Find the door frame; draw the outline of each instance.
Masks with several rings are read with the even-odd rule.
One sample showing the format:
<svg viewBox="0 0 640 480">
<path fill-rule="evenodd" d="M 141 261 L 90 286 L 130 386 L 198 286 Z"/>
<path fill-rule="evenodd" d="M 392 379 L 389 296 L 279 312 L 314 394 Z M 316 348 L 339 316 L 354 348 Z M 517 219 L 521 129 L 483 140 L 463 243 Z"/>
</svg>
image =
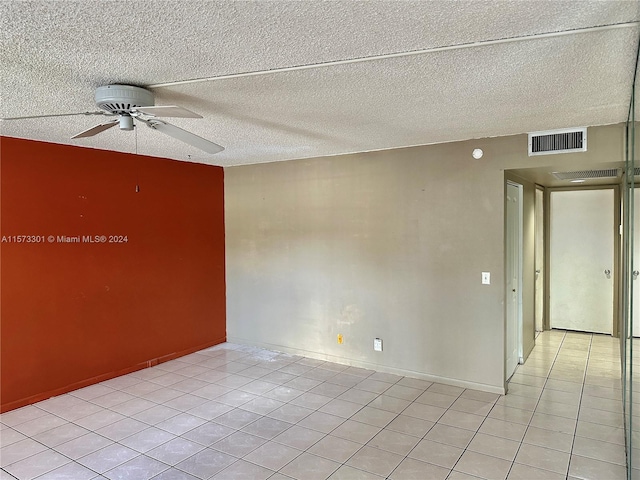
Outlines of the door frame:
<svg viewBox="0 0 640 480">
<path fill-rule="evenodd" d="M 545 239 L 544 237 L 545 249 L 545 269 L 544 282 L 547 287 L 545 290 L 544 313 L 543 328 L 547 330 L 551 329 L 550 324 L 550 289 L 548 288 L 550 280 L 550 229 L 551 193 L 561 191 L 598 190 L 608 190 L 612 189 L 614 192 L 614 220 L 612 228 L 613 244 L 614 249 L 612 266 L 613 292 L 613 320 L 612 337 L 619 337 L 619 323 L 620 301 L 619 297 L 620 287 L 620 278 L 621 272 L 619 268 L 620 254 L 621 216 L 621 206 L 620 185 L 589 185 L 587 186 L 565 187 L 553 187 L 545 188 L 544 202 L 546 207 L 544 210 Z"/>
<path fill-rule="evenodd" d="M 549 330 L 549 324 L 547 318 L 546 308 L 548 295 L 547 292 L 547 274 L 546 259 L 548 255 L 547 250 L 547 246 L 546 233 L 548 229 L 547 222 L 547 211 L 546 188 L 536 183 L 534 193 L 534 289 L 534 331 L 537 332 L 537 327 L 536 318 L 538 311 L 536 307 L 537 303 L 536 290 L 537 277 L 538 273 L 536 267 L 538 263 L 538 252 L 542 257 L 542 276 L 540 279 L 540 287 L 542 299 L 541 315 L 542 319 L 541 331 Z M 538 244 L 538 228 L 542 229 L 541 245 Z M 541 205 L 538 205 L 538 192 L 542 193 L 542 200 Z M 541 208 L 541 212 L 542 221 L 538 223 L 538 208 Z"/>
</svg>

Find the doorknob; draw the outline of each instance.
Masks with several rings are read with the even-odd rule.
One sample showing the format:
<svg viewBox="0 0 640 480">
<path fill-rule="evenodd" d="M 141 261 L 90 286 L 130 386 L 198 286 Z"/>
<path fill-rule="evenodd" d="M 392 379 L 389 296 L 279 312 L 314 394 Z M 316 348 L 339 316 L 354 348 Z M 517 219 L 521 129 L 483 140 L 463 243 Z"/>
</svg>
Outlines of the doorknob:
<svg viewBox="0 0 640 480">
<path fill-rule="evenodd" d="M 635 281 L 638 277 L 639 274 L 640 276 L 640 271 L 636 270 L 634 270 L 633 273 L 633 278 Z"/>
<path fill-rule="evenodd" d="M 604 273 L 609 280 L 611 274 L 611 270 L 607 269 L 606 270 L 605 268 Z"/>
</svg>

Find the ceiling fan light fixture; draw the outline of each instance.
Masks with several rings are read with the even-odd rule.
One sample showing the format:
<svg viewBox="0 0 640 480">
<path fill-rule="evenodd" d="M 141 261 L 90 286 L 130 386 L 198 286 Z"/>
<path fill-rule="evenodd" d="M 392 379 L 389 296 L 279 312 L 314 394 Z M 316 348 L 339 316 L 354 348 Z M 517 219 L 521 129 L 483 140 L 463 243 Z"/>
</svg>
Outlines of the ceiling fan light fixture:
<svg viewBox="0 0 640 480">
<path fill-rule="evenodd" d="M 119 118 L 119 126 L 120 130 L 131 131 L 134 129 L 134 124 L 133 119 L 131 116 L 127 115 L 121 115 Z"/>
</svg>

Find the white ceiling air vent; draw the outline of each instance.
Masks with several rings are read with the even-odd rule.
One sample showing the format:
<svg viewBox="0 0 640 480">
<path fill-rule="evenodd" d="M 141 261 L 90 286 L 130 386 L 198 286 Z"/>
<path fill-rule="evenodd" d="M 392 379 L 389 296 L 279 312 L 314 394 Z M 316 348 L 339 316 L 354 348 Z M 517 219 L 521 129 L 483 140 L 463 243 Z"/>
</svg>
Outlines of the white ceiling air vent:
<svg viewBox="0 0 640 480">
<path fill-rule="evenodd" d="M 528 134 L 528 156 L 578 152 L 582 152 L 587 151 L 587 129 L 586 128 L 577 128 L 549 131 L 533 132 Z"/>
<path fill-rule="evenodd" d="M 578 171 L 564 172 L 552 172 L 552 174 L 556 179 L 561 180 L 591 179 L 602 178 L 615 178 L 620 176 L 622 172 L 620 168 L 613 168 L 609 169 L 602 169 Z"/>
</svg>

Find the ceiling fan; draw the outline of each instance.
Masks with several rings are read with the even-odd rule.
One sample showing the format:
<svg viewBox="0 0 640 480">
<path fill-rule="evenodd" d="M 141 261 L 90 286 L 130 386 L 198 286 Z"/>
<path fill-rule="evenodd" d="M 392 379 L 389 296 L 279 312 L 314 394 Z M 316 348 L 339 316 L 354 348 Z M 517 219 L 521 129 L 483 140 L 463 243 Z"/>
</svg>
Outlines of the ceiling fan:
<svg viewBox="0 0 640 480">
<path fill-rule="evenodd" d="M 179 106 L 155 106 L 153 93 L 143 88 L 134 86 L 117 84 L 98 87 L 95 93 L 96 105 L 102 110 L 91 112 L 3 118 L 3 120 L 12 120 L 82 115 L 100 115 L 115 117 L 104 123 L 98 124 L 71 137 L 72 139 L 90 137 L 98 134 L 117 125 L 122 130 L 130 131 L 134 129 L 134 119 L 143 123 L 151 128 L 206 152 L 210 154 L 214 154 L 223 151 L 224 147 L 203 138 L 159 119 L 159 117 L 190 118 L 204 118 L 198 114 Z"/>
</svg>

